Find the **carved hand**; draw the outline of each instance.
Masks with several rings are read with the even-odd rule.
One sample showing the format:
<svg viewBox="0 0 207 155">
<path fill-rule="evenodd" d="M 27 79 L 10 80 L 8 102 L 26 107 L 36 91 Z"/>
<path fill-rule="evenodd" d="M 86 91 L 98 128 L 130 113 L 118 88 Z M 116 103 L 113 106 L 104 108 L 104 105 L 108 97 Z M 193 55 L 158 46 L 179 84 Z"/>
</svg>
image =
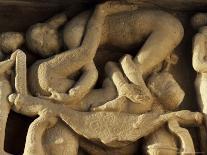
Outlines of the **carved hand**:
<svg viewBox="0 0 207 155">
<path fill-rule="evenodd" d="M 55 101 L 63 103 L 64 102 L 70 104 L 72 104 L 80 100 L 78 99 L 81 98 L 81 97 L 77 95 L 74 95 L 74 93 L 70 93 L 72 90 L 69 91 L 69 94 L 64 93 L 60 93 L 51 88 L 48 90 L 51 94 L 52 95 L 48 98 L 51 99 Z"/>
<path fill-rule="evenodd" d="M 182 111 L 168 113 L 166 114 L 161 115 L 160 118 L 165 121 L 173 120 L 173 119 L 177 120 L 179 124 L 186 125 L 198 125 L 202 124 L 203 119 L 203 115 L 201 113 L 197 112 L 192 112 L 188 110 L 180 110 Z"/>
</svg>

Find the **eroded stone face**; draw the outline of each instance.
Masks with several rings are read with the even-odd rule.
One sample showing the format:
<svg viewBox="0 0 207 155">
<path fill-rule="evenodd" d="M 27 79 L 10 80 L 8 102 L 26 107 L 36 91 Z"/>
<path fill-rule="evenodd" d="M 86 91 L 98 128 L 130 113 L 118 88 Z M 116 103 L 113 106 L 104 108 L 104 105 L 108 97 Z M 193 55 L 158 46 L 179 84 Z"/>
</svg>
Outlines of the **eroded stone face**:
<svg viewBox="0 0 207 155">
<path fill-rule="evenodd" d="M 2 33 L 0 39 L 4 39 L 0 44 L 0 50 L 10 58 L 2 57 L 0 64 L 0 124 L 0 155 L 8 154 L 4 151 L 5 129 L 9 111 L 12 110 L 28 117 L 37 117 L 29 126 L 25 143 L 24 155 L 55 155 L 59 154 L 68 155 L 75 155 L 87 153 L 92 155 L 117 154 L 132 154 L 136 153 L 140 140 L 144 139 L 143 151 L 147 154 L 169 154 L 176 155 L 177 152 L 195 154 L 195 146 L 191 135 L 186 126 L 203 126 L 206 118 L 205 87 L 206 79 L 205 66 L 206 54 L 205 49 L 206 27 L 202 27 L 200 31 L 195 37 L 193 44 L 193 58 L 192 62 L 194 69 L 199 73 L 196 82 L 196 89 L 198 96 L 198 101 L 201 106 L 202 112 L 191 112 L 190 109 L 178 110 L 184 99 L 185 92 L 180 84 L 176 79 L 172 70 L 172 65 L 176 65 L 178 57 L 173 53 L 175 49 L 182 41 L 184 34 L 184 29 L 180 21 L 173 15 L 160 9 L 150 9 L 142 8 L 137 4 L 109 1 L 95 6 L 94 10 L 83 12 L 66 22 L 66 15 L 62 14 L 57 15 L 45 22 L 33 25 L 26 33 L 26 43 L 22 34 L 17 32 Z M 120 52 L 121 58 L 109 59 L 103 64 L 106 71 L 101 72 L 97 69 L 96 56 L 103 51 L 112 49 L 108 54 L 109 58 L 115 51 Z M 27 66 L 29 51 L 40 54 L 31 65 Z M 97 88 L 98 79 L 104 76 L 102 88 Z M 136 55 L 129 51 L 141 44 L 141 48 L 136 50 Z M 197 27 L 202 22 L 193 17 L 193 21 Z M 29 49 L 26 53 L 23 49 L 22 44 Z M 63 42 L 66 50 L 61 49 Z M 205 146 L 205 139 L 200 142 Z M 63 30 L 59 29 L 62 25 Z"/>
</svg>

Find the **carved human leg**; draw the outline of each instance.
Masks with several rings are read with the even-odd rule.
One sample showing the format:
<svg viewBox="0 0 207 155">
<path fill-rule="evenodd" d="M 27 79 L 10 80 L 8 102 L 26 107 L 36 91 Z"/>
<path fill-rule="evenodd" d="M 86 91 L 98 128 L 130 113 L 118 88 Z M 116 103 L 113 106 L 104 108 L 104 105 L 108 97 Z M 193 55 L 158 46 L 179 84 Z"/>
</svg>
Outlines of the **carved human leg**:
<svg viewBox="0 0 207 155">
<path fill-rule="evenodd" d="M 117 47 L 117 50 L 125 51 L 137 47 L 132 45 L 140 44 L 143 40 L 145 42 L 141 49 L 137 54 L 134 60 L 136 64 L 140 67 L 141 73 L 145 76 L 152 71 L 152 69 L 166 58 L 182 40 L 184 32 L 182 25 L 178 19 L 171 15 L 163 11 L 138 9 L 135 11 L 130 8 L 124 13 L 122 13 L 111 16 L 105 21 L 104 33 L 102 35 L 100 46 L 106 46 L 105 48 L 112 46 L 113 47 Z M 84 35 L 85 26 L 89 17 L 89 13 L 85 12 L 79 15 L 73 19 L 66 25 L 64 33 L 64 42 L 68 47 L 73 48 L 80 45 L 81 39 Z"/>
<path fill-rule="evenodd" d="M 38 84 L 37 85 L 31 84 L 32 88 L 36 93 L 40 93 L 42 95 L 50 95 L 49 88 L 51 88 L 57 92 L 64 93 L 69 90 L 68 84 L 69 84 L 67 77 L 73 73 L 79 70 L 92 61 L 98 47 L 100 40 L 101 36 L 101 32 L 105 16 L 125 10 L 129 8 L 129 7 L 134 9 L 138 7 L 134 5 L 124 5 L 117 3 L 107 2 L 98 6 L 97 7 L 87 26 L 86 33 L 83 39 L 81 46 L 74 48 L 69 51 L 64 52 L 51 58 L 41 61 L 31 68 L 32 72 L 36 72 L 30 74 L 31 79 L 33 79 L 32 77 L 38 76 L 36 80 Z M 75 93 L 84 92 L 82 95 L 83 96 L 88 93 L 87 87 L 81 85 L 72 90 L 71 94 L 59 94 L 64 95 L 64 99 L 60 100 L 63 102 L 69 98 L 73 98 L 71 97 L 80 95 Z M 86 76 L 84 84 L 86 86 L 93 81 L 97 80 L 92 80 Z M 63 83 L 55 85 L 54 82 L 60 81 Z M 52 79 L 49 82 L 48 79 Z M 97 78 L 95 75 L 95 79 Z"/>
<path fill-rule="evenodd" d="M 9 100 L 8 102 L 8 97 L 12 92 L 11 84 L 9 78 L 9 74 L 11 70 L 14 65 L 16 57 L 17 52 L 15 52 L 11 55 L 10 59 L 0 62 L 0 154 L 5 155 L 9 154 L 5 152 L 4 149 L 5 134 L 6 126 L 7 121 L 11 106 L 10 105 Z"/>
<path fill-rule="evenodd" d="M 57 118 L 51 115 L 46 112 L 47 113 L 42 113 L 38 118 L 33 121 L 29 128 L 27 133 L 26 142 L 23 155 L 46 155 L 47 153 L 45 150 L 44 146 L 43 148 L 42 139 L 44 134 L 46 130 L 52 127 L 56 124 L 57 120 Z"/>
<path fill-rule="evenodd" d="M 59 101 L 64 102 L 70 101 L 73 96 L 76 100 L 78 95 L 79 98 L 80 92 L 82 96 L 87 94 L 89 90 L 88 89 L 92 87 L 96 81 L 97 77 L 97 73 L 95 67 L 91 65 L 100 41 L 101 33 L 105 16 L 111 13 L 112 9 L 110 3 L 108 3 L 97 6 L 87 26 L 87 30 L 82 42 L 81 46 L 62 53 L 42 61 L 36 63 L 31 69 L 30 78 L 31 83 L 33 82 L 35 77 L 37 83 L 31 85 L 33 90 L 37 93 L 39 93 L 42 95 L 50 95 L 51 87 L 53 95 L 55 90 L 58 93 L 63 93 L 59 94 L 60 98 Z M 76 86 L 69 93 L 65 93 L 70 89 L 69 83 L 69 79 L 67 79 L 71 74 L 81 69 L 81 68 L 85 69 L 88 76 L 83 75 L 80 82 L 78 82 Z M 92 84 L 88 87 L 85 87 L 90 84 Z M 57 82 L 61 80 L 61 83 Z M 96 33 L 93 32 L 96 31 Z"/>
<path fill-rule="evenodd" d="M 79 144 L 79 136 L 75 133 L 63 122 L 59 120 L 55 126 L 54 127 L 47 130 L 46 131 L 43 137 L 42 136 L 43 145 L 48 155 L 60 155 L 58 154 L 65 155 L 76 155 L 78 154 Z"/>
<path fill-rule="evenodd" d="M 184 128 L 180 127 L 179 122 L 178 124 L 177 120 L 170 120 L 168 123 L 169 128 L 172 133 L 173 133 L 180 139 L 181 147 L 180 149 L 181 155 L 192 154 L 190 155 L 195 155 L 195 151 L 193 142 L 190 134 L 188 130 Z"/>
<path fill-rule="evenodd" d="M 151 35 L 149 36 L 144 44 L 134 59 L 135 63 L 137 63 L 143 75 L 144 75 L 151 72 L 155 67 L 156 66 L 163 61 L 166 57 L 172 53 L 174 48 L 179 44 L 183 36 L 183 29 L 181 24 L 176 22 L 176 19 L 172 19 L 172 21 L 169 21 L 165 23 L 163 23 L 162 28 L 151 33 Z M 177 24 L 169 26 L 171 22 L 174 23 L 176 23 Z"/>
<path fill-rule="evenodd" d="M 120 147 L 120 142 L 134 141 L 151 133 L 167 122 L 172 119 L 176 119 L 180 124 L 185 125 L 197 124 L 201 124 L 202 120 L 202 115 L 197 112 L 194 113 L 186 110 L 186 111 L 173 112 L 161 115 L 160 116 L 156 114 L 150 113 L 139 115 L 132 115 L 125 113 L 101 112 L 82 112 L 74 111 L 64 106 L 50 103 L 45 101 L 44 99 L 40 99 L 36 97 L 27 96 L 23 95 L 17 95 L 13 102 L 17 105 L 22 105 L 21 109 L 21 113 L 29 111 L 30 108 L 34 110 L 35 108 L 31 106 L 27 106 L 27 102 L 33 103 L 33 105 L 41 107 L 38 113 L 42 111 L 41 109 L 47 109 L 54 114 L 58 116 L 69 126 L 76 132 L 88 139 L 100 139 L 101 142 L 109 146 L 113 146 L 114 147 L 118 146 Z M 127 145 L 124 142 L 121 146 Z"/>
<path fill-rule="evenodd" d="M 33 89 L 35 89 L 42 88 L 37 91 L 43 95 L 45 94 L 49 95 L 48 89 L 51 88 L 57 91 L 62 90 L 62 94 L 63 93 L 64 93 L 68 90 L 67 81 L 67 77 L 71 75 L 73 73 L 79 70 L 85 65 L 91 62 L 95 54 L 97 47 L 99 43 L 102 27 L 102 23 L 104 22 L 104 10 L 101 10 L 101 8 L 97 7 L 88 25 L 88 29 L 84 38 L 82 45 L 79 47 L 62 53 L 54 56 L 35 64 L 36 65 L 31 68 L 31 74 L 30 79 L 32 80 L 34 75 L 38 76 L 35 78 L 39 79 L 39 86 L 35 85 L 32 85 Z M 65 87 L 63 88 L 53 88 L 54 82 L 60 81 L 59 80 L 62 82 L 66 81 L 58 87 L 63 86 Z M 93 33 L 94 30 L 96 30 L 96 33 Z M 81 87 L 80 90 L 85 88 Z M 50 80 L 48 80 L 48 77 L 50 77 Z M 64 89 L 65 92 L 63 92 Z"/>
<path fill-rule="evenodd" d="M 92 89 L 83 99 L 78 106 L 74 105 L 73 109 L 79 109 L 77 110 L 87 111 L 91 108 L 99 106 L 109 101 L 113 100 L 117 96 L 117 92 L 116 88 L 113 83 L 109 78 L 107 78 L 103 81 L 102 88 L 96 89 Z"/>
<path fill-rule="evenodd" d="M 131 65 L 131 61 L 129 60 L 125 60 L 126 58 L 122 59 L 122 64 L 124 67 L 125 72 L 128 72 L 128 76 L 130 73 L 130 76 L 135 83 L 136 84 L 130 84 L 124 76 L 116 63 L 110 62 L 109 61 L 106 65 L 106 71 L 109 77 L 111 78 L 115 85 L 117 89 L 118 93 L 118 98 L 112 101 L 110 101 L 99 107 L 97 107 L 93 108 L 93 111 L 116 111 L 116 110 L 125 112 L 134 113 L 141 113 L 149 111 L 151 109 L 152 101 L 152 97 L 142 78 L 142 76 L 137 73 L 134 67 L 136 67 Z"/>
</svg>

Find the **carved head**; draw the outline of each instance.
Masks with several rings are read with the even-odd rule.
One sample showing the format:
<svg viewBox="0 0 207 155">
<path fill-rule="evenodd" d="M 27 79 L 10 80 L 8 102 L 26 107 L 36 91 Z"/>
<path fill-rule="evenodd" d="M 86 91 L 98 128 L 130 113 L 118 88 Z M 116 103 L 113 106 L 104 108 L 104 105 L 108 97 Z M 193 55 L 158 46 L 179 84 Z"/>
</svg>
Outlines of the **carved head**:
<svg viewBox="0 0 207 155">
<path fill-rule="evenodd" d="M 207 13 L 198 13 L 194 15 L 191 20 L 191 23 L 194 28 L 197 29 L 207 24 Z"/>
<path fill-rule="evenodd" d="M 168 110 L 173 110 L 179 106 L 183 100 L 185 94 L 181 87 L 179 85 L 175 80 L 171 74 L 167 72 L 160 72 L 162 73 L 155 74 L 151 76 L 148 82 L 148 87 L 152 93 L 156 96 L 159 102 Z"/>
<path fill-rule="evenodd" d="M 24 39 L 23 34 L 16 32 L 4 32 L 6 33 L 2 33 L 0 36 L 0 47 L 1 51 L 5 53 L 9 53 L 13 52 L 17 49 L 24 43 Z"/>
<path fill-rule="evenodd" d="M 26 39 L 28 47 L 35 53 L 36 53 L 44 57 L 47 57 L 55 54 L 59 52 L 61 45 L 61 41 L 60 37 L 58 33 L 54 28 L 47 24 L 40 23 L 35 25 L 34 25 L 27 31 L 26 35 Z"/>
<path fill-rule="evenodd" d="M 199 28 L 199 32 L 207 36 L 207 26 L 202 26 L 204 27 Z"/>
</svg>

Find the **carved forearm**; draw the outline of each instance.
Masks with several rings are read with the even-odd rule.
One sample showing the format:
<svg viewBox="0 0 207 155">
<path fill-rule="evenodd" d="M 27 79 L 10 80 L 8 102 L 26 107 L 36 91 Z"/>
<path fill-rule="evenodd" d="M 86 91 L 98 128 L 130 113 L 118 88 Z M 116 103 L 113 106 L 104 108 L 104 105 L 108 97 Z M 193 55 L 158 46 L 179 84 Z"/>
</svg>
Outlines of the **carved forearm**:
<svg viewBox="0 0 207 155">
<path fill-rule="evenodd" d="M 95 89 L 90 92 L 89 93 L 89 94 L 85 96 L 85 97 L 81 102 L 82 105 L 87 109 L 91 107 L 96 107 L 101 105 L 107 102 L 112 100 L 118 95 L 117 92 L 116 88 L 111 80 L 107 78 L 107 79 L 104 80 L 102 88 L 99 89 Z"/>
<path fill-rule="evenodd" d="M 80 78 L 76 83 L 74 87 L 73 88 L 69 90 L 69 97 L 71 96 L 78 97 L 81 101 L 81 97 L 82 98 L 87 94 L 88 94 L 91 89 L 92 89 L 96 82 L 98 78 L 98 73 L 95 65 L 93 62 L 89 64 L 86 64 L 83 68 L 83 73 Z"/>
</svg>

